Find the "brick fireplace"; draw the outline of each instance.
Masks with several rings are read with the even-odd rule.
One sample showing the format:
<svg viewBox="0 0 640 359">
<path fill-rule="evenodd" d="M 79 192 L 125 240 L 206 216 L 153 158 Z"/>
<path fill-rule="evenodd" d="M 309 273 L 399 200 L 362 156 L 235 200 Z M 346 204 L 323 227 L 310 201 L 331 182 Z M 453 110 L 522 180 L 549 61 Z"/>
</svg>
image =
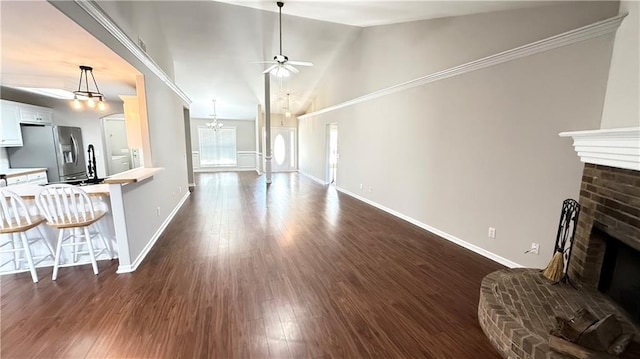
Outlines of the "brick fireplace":
<svg viewBox="0 0 640 359">
<path fill-rule="evenodd" d="M 484 278 L 480 290 L 478 317 L 480 325 L 491 342 L 504 358 L 535 359 L 553 359 L 566 357 L 551 350 L 548 344 L 549 333 L 557 317 L 568 318 L 579 309 L 585 308 L 600 318 L 613 313 L 623 328 L 623 332 L 634 334 L 634 340 L 621 358 L 640 358 L 640 127 L 628 128 L 592 130 L 560 133 L 560 137 L 573 137 L 575 150 L 585 164 L 580 190 L 579 202 L 581 206 L 570 262 L 567 269 L 571 283 L 554 284 L 545 278 L 539 269 L 507 269 L 492 273 Z"/>
<path fill-rule="evenodd" d="M 598 232 L 602 232 L 624 243 L 635 250 L 640 251 L 640 171 L 592 164 L 586 164 L 583 174 L 579 201 L 581 209 L 569 271 L 569 276 L 584 286 L 596 288 L 599 283 L 606 246 L 606 242 Z"/>
</svg>

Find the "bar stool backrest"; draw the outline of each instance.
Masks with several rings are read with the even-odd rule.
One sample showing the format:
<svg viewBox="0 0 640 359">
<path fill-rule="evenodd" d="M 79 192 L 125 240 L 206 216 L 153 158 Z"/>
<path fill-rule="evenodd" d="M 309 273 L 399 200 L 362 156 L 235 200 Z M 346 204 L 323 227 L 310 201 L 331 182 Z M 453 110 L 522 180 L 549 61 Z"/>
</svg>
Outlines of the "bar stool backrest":
<svg viewBox="0 0 640 359">
<path fill-rule="evenodd" d="M 23 199 L 17 194 L 7 189 L 0 189 L 0 229 L 9 229 L 24 225 L 32 224 L 30 213 L 28 211 Z"/>
<path fill-rule="evenodd" d="M 86 192 L 79 187 L 65 184 L 46 185 L 37 197 L 37 204 L 40 211 L 50 224 L 55 224 L 59 225 L 66 224 L 71 224 L 88 221 L 95 218 L 95 212 L 91 201 Z"/>
</svg>

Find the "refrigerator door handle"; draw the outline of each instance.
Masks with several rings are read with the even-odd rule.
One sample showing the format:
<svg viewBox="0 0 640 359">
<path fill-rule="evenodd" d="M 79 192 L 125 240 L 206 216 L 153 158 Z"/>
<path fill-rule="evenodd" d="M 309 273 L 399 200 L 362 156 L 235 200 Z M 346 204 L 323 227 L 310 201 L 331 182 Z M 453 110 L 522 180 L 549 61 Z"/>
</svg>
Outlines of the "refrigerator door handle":
<svg viewBox="0 0 640 359">
<path fill-rule="evenodd" d="M 74 164 L 76 164 L 77 166 L 78 160 L 78 146 L 76 141 L 73 135 L 70 135 L 74 150 L 73 154 L 74 158 Z"/>
</svg>

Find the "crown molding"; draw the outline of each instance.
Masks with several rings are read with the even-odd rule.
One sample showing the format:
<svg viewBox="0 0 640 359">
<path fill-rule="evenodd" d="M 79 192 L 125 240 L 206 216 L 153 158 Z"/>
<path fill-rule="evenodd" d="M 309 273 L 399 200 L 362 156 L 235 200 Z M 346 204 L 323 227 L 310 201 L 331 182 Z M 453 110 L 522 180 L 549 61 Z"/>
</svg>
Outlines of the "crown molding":
<svg viewBox="0 0 640 359">
<path fill-rule="evenodd" d="M 184 101 L 188 104 L 192 103 L 191 99 L 187 96 L 150 56 L 145 53 L 99 6 L 94 1 L 86 0 L 73 0 L 78 5 L 121 43 L 124 47 L 147 67 L 151 71 L 159 78 Z"/>
<path fill-rule="evenodd" d="M 612 33 L 616 31 L 627 14 L 623 14 L 553 36 L 502 52 L 456 66 L 424 76 L 370 93 L 344 102 L 299 116 L 298 119 L 304 119 L 375 99 L 447 78 L 492 66 L 535 54 Z"/>
<path fill-rule="evenodd" d="M 571 137 L 574 141 L 573 145 L 582 162 L 640 171 L 640 127 L 633 127 L 631 128 L 624 128 L 563 132 L 558 135 L 562 137 Z"/>
</svg>

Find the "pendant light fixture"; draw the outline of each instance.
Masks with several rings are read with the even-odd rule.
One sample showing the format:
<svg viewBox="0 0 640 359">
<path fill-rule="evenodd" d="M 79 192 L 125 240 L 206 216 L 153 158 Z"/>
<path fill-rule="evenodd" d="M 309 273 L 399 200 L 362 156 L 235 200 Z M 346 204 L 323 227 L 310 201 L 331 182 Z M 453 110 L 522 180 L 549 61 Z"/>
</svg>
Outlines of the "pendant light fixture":
<svg viewBox="0 0 640 359">
<path fill-rule="evenodd" d="M 216 101 L 217 100 L 213 99 L 213 111 L 214 109 L 213 117 L 211 122 L 206 123 L 207 128 L 211 128 L 215 131 L 222 128 L 225 125 L 217 121 L 216 106 Z"/>
<path fill-rule="evenodd" d="M 77 91 L 73 92 L 74 96 L 73 105 L 74 109 L 82 109 L 82 101 L 86 101 L 88 107 L 93 108 L 97 106 L 99 110 L 103 111 L 107 108 L 104 100 L 104 96 L 100 91 L 92 71 L 93 71 L 93 67 L 81 65 L 80 68 L 80 78 Z M 88 80 L 89 76 L 91 77 L 94 85 L 95 91 L 90 90 Z"/>
<path fill-rule="evenodd" d="M 285 109 L 284 107 L 285 113 L 285 117 L 289 118 L 291 117 L 290 104 L 290 95 L 291 94 L 287 93 L 287 101 Z"/>
</svg>

